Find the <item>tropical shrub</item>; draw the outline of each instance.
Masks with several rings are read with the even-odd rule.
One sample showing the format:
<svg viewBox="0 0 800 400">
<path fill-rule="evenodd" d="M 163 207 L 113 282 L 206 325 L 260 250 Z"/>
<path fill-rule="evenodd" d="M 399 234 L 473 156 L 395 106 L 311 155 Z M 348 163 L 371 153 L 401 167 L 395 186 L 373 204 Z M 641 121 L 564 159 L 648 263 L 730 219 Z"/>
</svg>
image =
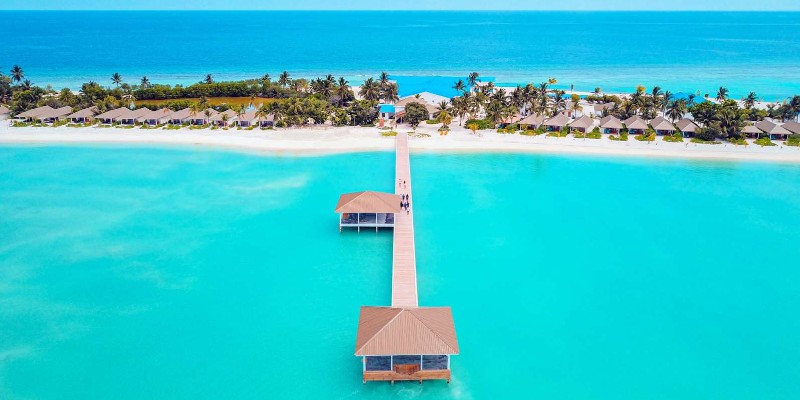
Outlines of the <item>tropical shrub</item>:
<svg viewBox="0 0 800 400">
<path fill-rule="evenodd" d="M 792 134 L 787 138 L 786 145 L 791 146 L 800 146 L 800 134 Z"/>
<path fill-rule="evenodd" d="M 764 136 L 755 140 L 754 143 L 763 147 L 770 146 L 776 146 L 776 144 L 772 142 L 768 136 Z"/>
<path fill-rule="evenodd" d="M 477 126 L 476 130 L 478 130 L 493 129 L 495 126 L 494 122 L 490 121 L 491 120 L 479 119 L 470 119 L 465 122 L 465 126 L 472 124 L 474 124 Z"/>
</svg>

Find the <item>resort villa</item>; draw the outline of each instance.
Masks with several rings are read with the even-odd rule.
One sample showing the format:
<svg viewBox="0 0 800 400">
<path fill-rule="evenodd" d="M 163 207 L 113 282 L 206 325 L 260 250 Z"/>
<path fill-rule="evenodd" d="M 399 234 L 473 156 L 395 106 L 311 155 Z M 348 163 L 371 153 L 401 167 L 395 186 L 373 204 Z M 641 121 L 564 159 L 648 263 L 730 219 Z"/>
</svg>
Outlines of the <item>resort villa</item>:
<svg viewBox="0 0 800 400">
<path fill-rule="evenodd" d="M 360 228 L 375 228 L 376 232 L 379 228 L 394 228 L 395 214 L 402 211 L 401 205 L 401 199 L 399 195 L 387 193 L 368 191 L 361 192 L 351 193 L 341 195 L 335 210 L 339 215 L 339 226 L 340 232 L 343 227 L 357 228 L 360 232 Z"/>
<path fill-rule="evenodd" d="M 743 126 L 742 132 L 748 137 L 751 138 L 759 138 L 762 133 L 763 132 L 754 125 L 750 124 Z"/>
<path fill-rule="evenodd" d="M 664 117 L 659 116 L 650 121 L 650 126 L 655 130 L 657 135 L 665 135 L 670 136 L 674 134 L 676 130 L 674 125 Z"/>
<path fill-rule="evenodd" d="M 534 130 L 539 128 L 545 121 L 545 117 L 540 114 L 531 114 L 521 119 L 518 123 L 522 129 L 529 130 Z"/>
<path fill-rule="evenodd" d="M 409 104 L 414 102 L 419 103 L 426 107 L 428 114 L 428 119 L 434 119 L 434 115 L 438 110 L 437 106 L 442 102 L 449 102 L 449 98 L 428 92 L 423 92 L 413 95 L 404 97 L 394 104 L 383 104 L 379 105 L 379 125 L 384 126 L 380 123 L 390 122 L 396 119 L 398 123 L 401 122 L 405 113 L 405 107 Z"/>
<path fill-rule="evenodd" d="M 252 110 L 238 117 L 237 122 L 238 126 L 244 128 L 248 128 L 257 125 L 259 121 L 256 110 Z"/>
<path fill-rule="evenodd" d="M 610 116 L 603 117 L 600 121 L 600 128 L 602 133 L 609 134 L 619 134 L 623 127 L 622 123 L 619 119 L 614 116 L 608 115 Z"/>
<path fill-rule="evenodd" d="M 94 116 L 98 114 L 100 110 L 93 106 L 94 107 L 85 108 L 71 114 L 66 117 L 68 119 L 73 123 L 80 124 L 93 122 Z"/>
<path fill-rule="evenodd" d="M 123 113 L 117 116 L 116 120 L 122 125 L 135 125 L 141 122 L 141 118 L 152 111 L 146 108 L 141 108 L 132 110 L 125 108 Z"/>
<path fill-rule="evenodd" d="M 185 122 L 189 122 L 188 121 L 192 113 L 192 111 L 188 108 L 184 108 L 184 109 L 171 113 L 169 117 L 168 123 L 172 125 L 181 125 Z"/>
<path fill-rule="evenodd" d="M 555 116 L 543 122 L 542 124 L 548 132 L 559 131 L 569 124 L 569 118 L 565 115 L 560 113 Z"/>
<path fill-rule="evenodd" d="M 190 116 L 184 121 L 188 121 L 192 125 L 210 125 L 210 118 L 218 114 L 218 112 L 211 108 L 207 109 L 202 111 L 190 111 Z"/>
<path fill-rule="evenodd" d="M 684 118 L 680 120 L 675 124 L 682 132 L 684 138 L 686 138 L 694 136 L 699 128 L 691 119 Z"/>
<path fill-rule="evenodd" d="M 586 115 L 584 115 L 569 124 L 570 130 L 579 132 L 584 133 L 591 131 L 596 125 L 596 120 Z"/>
<path fill-rule="evenodd" d="M 213 125 L 221 127 L 227 127 L 235 124 L 237 117 L 237 113 L 230 109 L 229 109 L 215 115 L 210 118 L 210 121 Z"/>
<path fill-rule="evenodd" d="M 170 116 L 173 112 L 168 108 L 163 108 L 158 110 L 153 110 L 143 115 L 139 118 L 142 124 L 150 126 L 156 126 L 168 123 Z"/>
<path fill-rule="evenodd" d="M 794 134 L 800 134 L 800 122 L 794 121 L 790 121 L 783 124 L 782 127 L 787 130 L 793 133 Z"/>
<path fill-rule="evenodd" d="M 119 108 L 115 109 L 109 110 L 94 117 L 102 124 L 105 125 L 110 125 L 119 121 L 117 119 L 125 115 L 126 111 L 130 111 L 126 108 Z"/>
<path fill-rule="evenodd" d="M 623 122 L 629 133 L 633 135 L 643 134 L 648 127 L 647 123 L 643 119 L 637 115 L 634 115 Z"/>
<path fill-rule="evenodd" d="M 787 137 L 793 133 L 778 124 L 771 121 L 764 120 L 756 123 L 755 126 L 763 132 L 769 135 L 770 140 L 786 140 Z"/>
<path fill-rule="evenodd" d="M 55 109 L 49 106 L 43 106 L 21 113 L 15 117 L 21 119 L 27 122 L 52 123 L 60 120 L 72 113 L 71 107 L 63 107 Z"/>
</svg>

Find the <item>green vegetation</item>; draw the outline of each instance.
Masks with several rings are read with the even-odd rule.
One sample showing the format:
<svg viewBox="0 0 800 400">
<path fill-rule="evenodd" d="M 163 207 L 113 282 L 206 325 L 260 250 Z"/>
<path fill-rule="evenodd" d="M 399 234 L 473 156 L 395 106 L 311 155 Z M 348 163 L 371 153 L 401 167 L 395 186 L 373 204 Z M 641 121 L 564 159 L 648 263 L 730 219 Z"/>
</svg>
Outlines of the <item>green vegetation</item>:
<svg viewBox="0 0 800 400">
<path fill-rule="evenodd" d="M 763 147 L 770 146 L 776 146 L 776 144 L 772 142 L 768 136 L 764 136 L 764 137 L 759 138 L 754 141 L 755 144 Z"/>
<path fill-rule="evenodd" d="M 395 131 L 388 131 L 384 132 L 380 132 L 381 136 L 388 137 L 393 137 L 397 136 L 398 133 Z"/>
<path fill-rule="evenodd" d="M 698 137 L 695 137 L 691 139 L 690 142 L 700 144 L 710 144 L 712 145 L 717 144 L 721 144 L 721 142 L 720 141 L 712 140 L 705 140 Z"/>
<path fill-rule="evenodd" d="M 412 102 L 407 104 L 405 108 L 405 120 L 415 131 L 419 124 L 423 121 L 427 120 L 429 114 L 426 107 L 422 104 L 417 102 Z"/>
<path fill-rule="evenodd" d="M 738 146 L 741 145 L 746 146 L 748 145 L 747 141 L 743 138 L 730 138 L 727 140 L 730 144 L 731 143 Z"/>
<path fill-rule="evenodd" d="M 684 140 L 682 133 L 678 132 L 677 132 L 672 135 L 666 136 L 662 139 L 666 142 L 683 142 Z"/>
<path fill-rule="evenodd" d="M 786 144 L 788 146 L 800 146 L 800 134 L 793 134 L 788 137 Z"/>
<path fill-rule="evenodd" d="M 477 127 L 476 130 L 494 129 L 494 124 L 492 121 L 484 119 L 470 119 L 465 122 L 465 126 L 468 126 L 473 124 Z"/>
</svg>

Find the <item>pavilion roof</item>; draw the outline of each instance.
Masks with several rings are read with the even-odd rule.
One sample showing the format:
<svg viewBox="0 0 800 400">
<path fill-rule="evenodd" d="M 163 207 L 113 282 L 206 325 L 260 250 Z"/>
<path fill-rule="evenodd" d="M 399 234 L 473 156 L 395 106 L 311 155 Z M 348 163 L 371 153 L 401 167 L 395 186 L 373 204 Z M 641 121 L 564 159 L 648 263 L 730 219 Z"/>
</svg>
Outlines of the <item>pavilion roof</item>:
<svg viewBox="0 0 800 400">
<path fill-rule="evenodd" d="M 792 133 L 779 125 L 773 122 L 764 120 L 759 122 L 754 125 L 764 132 L 768 134 L 773 134 L 788 135 Z"/>
<path fill-rule="evenodd" d="M 604 129 L 616 129 L 618 130 L 623 128 L 622 123 L 616 116 L 608 115 L 610 116 L 603 117 L 600 121 L 600 127 Z"/>
<path fill-rule="evenodd" d="M 532 114 L 525 117 L 518 122 L 519 124 L 524 125 L 533 125 L 540 126 L 544 122 L 545 118 L 543 115 L 539 114 Z"/>
<path fill-rule="evenodd" d="M 0 105 L 0 115 L 7 114 L 11 113 L 10 112 L 10 111 L 7 107 Z"/>
<path fill-rule="evenodd" d="M 698 128 L 698 126 L 691 120 L 685 118 L 680 120 L 675 125 L 683 132 L 695 133 Z"/>
<path fill-rule="evenodd" d="M 583 115 L 583 116 L 579 118 L 571 123 L 570 122 L 570 127 L 573 128 L 588 129 L 595 125 L 596 121 L 593 119 L 585 115 Z"/>
<path fill-rule="evenodd" d="M 227 115 L 228 117 L 228 121 L 233 121 L 237 119 L 237 114 L 234 110 L 228 109 L 211 117 L 210 120 L 215 122 L 220 121 L 222 121 L 223 117 L 223 115 Z"/>
<path fill-rule="evenodd" d="M 49 111 L 42 112 L 34 117 L 38 119 L 57 118 L 63 117 L 72 113 L 72 108 L 68 106 L 66 106 L 56 109 L 52 109 Z"/>
<path fill-rule="evenodd" d="M 363 306 L 361 310 L 356 341 L 355 355 L 407 355 L 430 354 L 446 355 L 459 354 L 459 349 L 452 314 L 450 307 L 410 308 L 375 307 Z"/>
<path fill-rule="evenodd" d="M 643 130 L 647 129 L 647 123 L 643 119 L 638 116 L 633 116 L 623 121 L 627 129 L 634 129 Z"/>
<path fill-rule="evenodd" d="M 785 129 L 796 134 L 800 134 L 800 123 L 799 123 L 795 121 L 791 121 L 787 122 L 782 125 L 784 129 Z"/>
<path fill-rule="evenodd" d="M 675 131 L 675 126 L 669 121 L 663 117 L 659 116 L 650 121 L 650 123 L 654 130 L 661 131 Z"/>
<path fill-rule="evenodd" d="M 125 114 L 129 110 L 126 108 L 122 107 L 120 108 L 112 109 L 100 114 L 95 117 L 97 119 L 113 119 Z"/>
<path fill-rule="evenodd" d="M 400 204 L 401 200 L 399 195 L 381 192 L 365 191 L 360 192 L 350 193 L 341 195 L 337 204 L 335 211 L 338 213 L 399 213 L 401 210 Z"/>
<path fill-rule="evenodd" d="M 565 115 L 560 113 L 555 116 L 545 121 L 544 121 L 543 125 L 550 126 L 557 126 L 561 127 L 565 126 L 569 122 L 569 118 Z"/>
<path fill-rule="evenodd" d="M 173 113 L 171 109 L 167 108 L 163 108 L 156 110 L 152 110 L 145 114 L 140 117 L 140 119 L 145 120 L 159 120 L 170 117 L 172 113 Z"/>
<path fill-rule="evenodd" d="M 248 121 L 246 122 L 254 121 L 258 120 L 257 111 L 253 110 L 243 114 L 242 116 L 238 118 L 240 122 L 241 121 Z"/>
<path fill-rule="evenodd" d="M 762 133 L 760 129 L 759 129 L 753 125 L 747 125 L 743 127 L 742 131 L 743 133 L 752 134 L 758 134 Z"/>
<path fill-rule="evenodd" d="M 36 108 L 26 111 L 17 115 L 17 117 L 24 118 L 33 118 L 37 117 L 42 114 L 50 112 L 55 110 L 52 107 L 48 106 L 44 106 Z"/>
<path fill-rule="evenodd" d="M 99 112 L 97 108 L 98 107 L 93 106 L 91 107 L 85 108 L 75 112 L 67 116 L 67 118 L 84 118 L 91 117 L 98 113 Z"/>
<path fill-rule="evenodd" d="M 189 118 L 193 111 L 189 108 L 185 108 L 174 112 L 169 116 L 170 120 L 178 120 L 183 121 Z"/>
</svg>

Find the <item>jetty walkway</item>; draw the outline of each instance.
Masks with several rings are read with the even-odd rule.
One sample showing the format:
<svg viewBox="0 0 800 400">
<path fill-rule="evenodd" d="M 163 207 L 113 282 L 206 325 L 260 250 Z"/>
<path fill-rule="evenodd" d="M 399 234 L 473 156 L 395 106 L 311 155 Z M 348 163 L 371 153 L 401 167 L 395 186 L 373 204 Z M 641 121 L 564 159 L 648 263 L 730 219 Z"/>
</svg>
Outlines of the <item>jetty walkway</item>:
<svg viewBox="0 0 800 400">
<path fill-rule="evenodd" d="M 395 193 L 399 195 L 408 194 L 410 205 L 407 212 L 396 213 L 394 231 L 392 283 L 392 307 L 407 308 L 418 306 L 414 229 L 413 214 L 413 201 L 408 142 L 408 136 L 398 134 L 396 138 L 396 188 Z"/>
</svg>

